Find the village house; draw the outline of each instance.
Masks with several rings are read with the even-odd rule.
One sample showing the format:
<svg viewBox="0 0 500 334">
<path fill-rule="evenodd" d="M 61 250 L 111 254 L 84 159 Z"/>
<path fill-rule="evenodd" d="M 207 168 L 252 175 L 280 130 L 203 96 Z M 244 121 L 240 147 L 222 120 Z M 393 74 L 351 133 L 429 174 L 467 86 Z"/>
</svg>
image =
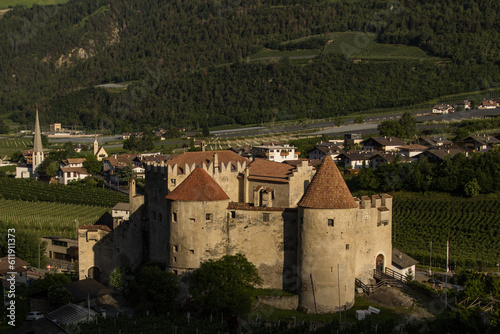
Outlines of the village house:
<svg viewBox="0 0 500 334">
<path fill-rule="evenodd" d="M 463 109 L 463 110 L 467 110 L 471 109 L 471 101 L 468 100 L 464 100 L 460 102 L 457 105 L 457 107 L 459 107 Z"/>
<path fill-rule="evenodd" d="M 363 150 L 376 150 L 382 152 L 397 151 L 399 146 L 403 146 L 406 144 L 398 138 L 392 137 L 371 137 L 363 142 Z"/>
<path fill-rule="evenodd" d="M 393 248 L 392 254 L 392 258 L 393 270 L 402 275 L 409 276 L 415 278 L 416 266 L 419 262 L 411 257 L 395 248 Z"/>
<path fill-rule="evenodd" d="M 71 264 L 78 260 L 78 243 L 77 239 L 73 239 L 69 238 L 54 236 L 50 236 L 48 237 L 41 237 L 40 240 L 46 242 L 46 247 L 45 254 L 49 260 L 49 265 L 53 268 L 59 268 L 63 271 L 71 270 Z"/>
<path fill-rule="evenodd" d="M 59 183 L 62 184 L 67 185 L 69 182 L 82 180 L 89 176 L 90 174 L 87 169 L 83 167 L 83 164 L 86 160 L 86 158 L 69 158 L 62 161 L 60 165 L 60 169 L 58 171 L 58 175 Z"/>
<path fill-rule="evenodd" d="M 425 156 L 428 160 L 429 162 L 436 163 L 440 163 L 444 161 L 446 157 L 454 158 L 453 157 L 458 154 L 462 154 L 468 157 L 468 156 L 467 152 L 463 149 L 457 146 L 454 146 L 449 148 L 435 149 L 429 149 L 418 155 L 414 157 L 418 160 L 421 156 Z"/>
<path fill-rule="evenodd" d="M 22 283 L 26 284 L 27 280 L 27 274 L 29 263 L 17 257 L 14 257 L 15 263 L 14 270 L 11 268 L 9 262 L 10 258 L 8 256 L 0 258 L 0 278 L 2 281 L 7 279 L 11 277 L 9 273 L 11 272 L 15 272 L 15 283 Z"/>
<path fill-rule="evenodd" d="M 309 159 L 314 160 L 320 160 L 322 161 L 324 157 L 328 155 L 332 157 L 334 161 L 338 161 L 337 157 L 338 157 L 340 153 L 343 153 L 343 150 L 338 146 L 332 143 L 328 142 L 322 142 L 318 144 L 317 144 L 315 148 L 309 151 Z"/>
<path fill-rule="evenodd" d="M 262 145 L 252 147 L 252 157 L 257 158 L 262 158 L 277 162 L 282 162 L 288 160 L 298 160 L 300 153 L 295 151 L 297 148 L 288 144 L 270 143 L 262 143 Z"/>
<path fill-rule="evenodd" d="M 376 151 L 370 150 L 372 151 L 361 151 L 345 152 L 341 153 L 336 157 L 339 165 L 340 166 L 345 169 L 360 169 L 364 167 L 368 169 L 370 159 Z"/>
<path fill-rule="evenodd" d="M 446 114 L 455 112 L 455 108 L 451 105 L 447 104 L 438 104 L 434 106 L 432 110 L 432 114 Z"/>
<path fill-rule="evenodd" d="M 483 100 L 478 108 L 479 109 L 494 109 L 498 107 L 498 101 L 492 100 Z"/>
<path fill-rule="evenodd" d="M 443 137 L 420 137 L 418 140 L 418 144 L 421 145 L 426 146 L 430 148 L 441 148 L 445 147 L 445 148 L 450 146 L 454 144 L 453 143 L 445 138 Z"/>
<path fill-rule="evenodd" d="M 419 154 L 428 149 L 428 147 L 424 145 L 415 144 L 411 144 L 409 145 L 405 145 L 397 147 L 399 151 L 398 152 L 403 155 L 409 157 L 414 157 Z"/>
<path fill-rule="evenodd" d="M 463 146 L 465 150 L 476 152 L 486 152 L 499 145 L 500 145 L 500 140 L 494 137 L 484 134 L 486 135 L 478 135 L 470 136 L 464 139 L 464 144 Z"/>
</svg>

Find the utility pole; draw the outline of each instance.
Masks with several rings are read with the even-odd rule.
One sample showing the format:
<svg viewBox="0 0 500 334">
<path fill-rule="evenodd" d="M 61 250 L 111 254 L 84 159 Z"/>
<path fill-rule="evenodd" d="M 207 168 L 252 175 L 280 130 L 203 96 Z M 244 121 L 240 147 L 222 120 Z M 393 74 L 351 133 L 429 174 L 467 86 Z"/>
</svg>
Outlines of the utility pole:
<svg viewBox="0 0 500 334">
<path fill-rule="evenodd" d="M 447 248 L 447 252 L 446 265 L 446 269 L 445 286 L 445 308 L 446 310 L 448 305 L 447 303 L 447 299 L 448 285 L 447 287 L 448 281 L 449 263 L 449 235 L 448 233 Z"/>
<path fill-rule="evenodd" d="M 429 272 L 429 276 L 433 275 L 432 274 L 432 240 L 430 243 L 430 259 Z"/>
<path fill-rule="evenodd" d="M 341 325 L 341 306 L 340 289 L 340 277 L 339 264 L 337 264 L 338 280 L 338 289 L 339 307 L 339 328 Z"/>
</svg>

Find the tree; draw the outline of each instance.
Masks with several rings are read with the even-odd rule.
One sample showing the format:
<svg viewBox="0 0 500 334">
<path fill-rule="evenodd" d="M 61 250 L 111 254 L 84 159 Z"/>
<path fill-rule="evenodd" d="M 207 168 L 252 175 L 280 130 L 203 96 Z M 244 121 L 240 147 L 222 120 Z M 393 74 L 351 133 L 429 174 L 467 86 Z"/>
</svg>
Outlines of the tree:
<svg viewBox="0 0 500 334">
<path fill-rule="evenodd" d="M 479 193 L 481 189 L 478 182 L 476 178 L 473 179 L 465 184 L 464 188 L 464 192 L 467 197 L 473 197 L 479 195 Z"/>
<path fill-rule="evenodd" d="M 119 170 L 118 175 L 121 179 L 124 179 L 128 181 L 131 178 L 135 178 L 136 176 L 131 166 L 130 165 L 126 165 L 128 166 L 125 166 Z"/>
<path fill-rule="evenodd" d="M 206 123 L 205 121 L 202 131 L 202 136 L 205 137 L 210 137 L 210 131 L 208 125 L 207 121 Z"/>
<path fill-rule="evenodd" d="M 32 266 L 38 266 L 39 256 L 40 254 L 40 266 L 43 267 L 47 265 L 48 261 L 47 257 L 45 256 L 46 242 L 41 242 L 38 236 L 32 233 L 21 231 L 16 232 L 16 256 L 28 262 Z M 7 239 L 2 237 L 0 240 L 0 254 L 7 254 L 8 250 Z M 10 228 L 7 224 L 0 222 L 0 231 L 3 235 L 7 235 L 7 229 Z"/>
<path fill-rule="evenodd" d="M 58 273 L 47 273 L 43 278 L 35 280 L 29 285 L 29 289 L 28 294 L 31 294 L 48 289 L 55 285 L 64 285 L 71 282 L 70 276 L 64 274 Z"/>
<path fill-rule="evenodd" d="M 11 154 L 10 162 L 24 162 L 24 157 L 22 152 L 21 151 L 17 151 Z"/>
<path fill-rule="evenodd" d="M 9 130 L 10 130 L 8 126 L 6 125 L 4 120 L 0 120 L 0 134 L 8 134 Z"/>
<path fill-rule="evenodd" d="M 87 154 L 86 159 L 83 163 L 83 167 L 87 169 L 87 171 L 91 174 L 99 174 L 102 170 L 102 163 L 98 161 L 96 156 L 92 154 Z"/>
<path fill-rule="evenodd" d="M 115 267 L 111 273 L 110 276 L 110 283 L 115 289 L 120 290 L 123 286 L 123 280 L 124 280 L 123 276 L 123 272 L 121 268 L 119 267 Z"/>
<path fill-rule="evenodd" d="M 415 135 L 416 131 L 416 122 L 417 124 L 415 117 L 409 112 L 405 112 L 399 120 L 399 124 L 401 127 L 402 133 L 401 131 L 402 136 L 400 137 L 405 138 L 411 138 Z"/>
<path fill-rule="evenodd" d="M 255 286 L 260 285 L 262 281 L 255 266 L 250 262 L 246 258 L 242 253 L 235 255 L 226 255 L 219 261 L 210 260 L 201 264 L 200 268 L 194 271 L 189 282 L 189 290 L 194 300 L 200 303 L 205 310 L 214 312 L 219 311 L 231 315 L 242 315 L 248 313 L 251 309 L 251 301 Z"/>
<path fill-rule="evenodd" d="M 62 285 L 58 284 L 48 287 L 48 291 L 47 295 L 51 303 L 55 306 L 61 306 L 65 305 L 69 303 L 73 300 L 73 297 L 69 290 Z"/>
<path fill-rule="evenodd" d="M 173 273 L 166 272 L 155 266 L 147 266 L 141 268 L 136 274 L 134 279 L 130 284 L 130 292 L 129 299 L 135 304 L 135 310 L 139 313 L 146 313 L 147 311 L 159 315 L 163 315 L 174 308 L 176 297 L 180 291 L 180 286 L 177 276 Z"/>
<path fill-rule="evenodd" d="M 402 128 L 399 122 L 391 120 L 387 120 L 380 123 L 377 128 L 381 136 L 396 137 L 400 137 L 403 132 Z"/>
</svg>

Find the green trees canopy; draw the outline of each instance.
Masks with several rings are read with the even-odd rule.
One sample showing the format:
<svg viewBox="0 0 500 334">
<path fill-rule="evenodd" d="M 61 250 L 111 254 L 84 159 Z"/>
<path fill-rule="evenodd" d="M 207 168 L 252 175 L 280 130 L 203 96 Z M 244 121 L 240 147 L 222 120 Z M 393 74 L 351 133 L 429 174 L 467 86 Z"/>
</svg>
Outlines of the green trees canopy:
<svg viewBox="0 0 500 334">
<path fill-rule="evenodd" d="M 89 173 L 93 175 L 98 174 L 102 172 L 102 163 L 98 161 L 96 156 L 92 154 L 87 154 L 86 159 L 83 164 L 83 167 L 86 168 Z"/>
<path fill-rule="evenodd" d="M 235 255 L 226 255 L 219 261 L 210 260 L 201 264 L 200 268 L 194 271 L 190 278 L 189 285 L 189 290 L 194 300 L 200 303 L 206 311 L 219 311 L 231 315 L 242 315 L 247 313 L 251 310 L 252 296 L 255 286 L 260 285 L 262 281 L 255 266 L 250 262 L 246 258 L 242 253 Z"/>
<path fill-rule="evenodd" d="M 130 290 L 129 299 L 133 304 L 136 312 L 143 314 L 148 311 L 153 314 L 162 315 L 173 309 L 177 295 L 180 291 L 180 287 L 177 275 L 167 272 L 155 266 L 147 266 L 141 268 L 136 274 L 134 279 L 130 284 Z"/>
</svg>

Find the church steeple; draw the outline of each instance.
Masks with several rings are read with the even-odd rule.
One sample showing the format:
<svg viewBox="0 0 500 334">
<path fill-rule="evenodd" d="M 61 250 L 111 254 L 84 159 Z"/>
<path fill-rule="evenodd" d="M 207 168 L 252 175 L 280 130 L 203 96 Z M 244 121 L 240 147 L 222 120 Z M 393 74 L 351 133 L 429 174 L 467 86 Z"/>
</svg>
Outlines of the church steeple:
<svg viewBox="0 0 500 334">
<path fill-rule="evenodd" d="M 41 136 L 40 126 L 39 122 L 38 107 L 36 110 L 35 126 L 35 130 L 33 142 L 34 142 L 33 153 L 33 172 L 35 173 L 37 168 L 42 162 L 44 157 L 43 154 L 43 150 Z"/>
<path fill-rule="evenodd" d="M 97 135 L 96 133 L 93 144 L 93 148 L 94 156 L 98 156 L 97 155 L 99 148 L 97 137 Z"/>
</svg>

